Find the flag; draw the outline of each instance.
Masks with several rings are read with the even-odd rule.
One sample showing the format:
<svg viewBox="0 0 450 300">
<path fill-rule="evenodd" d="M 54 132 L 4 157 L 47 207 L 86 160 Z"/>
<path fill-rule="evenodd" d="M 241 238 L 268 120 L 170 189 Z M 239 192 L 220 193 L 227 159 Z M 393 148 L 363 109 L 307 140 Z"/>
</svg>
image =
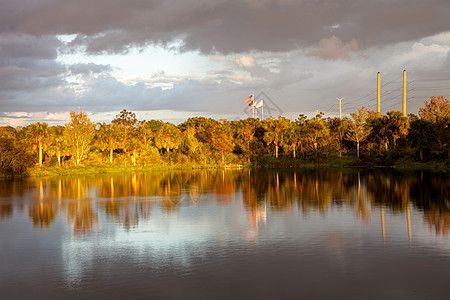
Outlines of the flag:
<svg viewBox="0 0 450 300">
<path fill-rule="evenodd" d="M 252 101 L 253 99 L 253 95 L 250 95 L 245 101 L 245 103 L 248 103 Z"/>
<path fill-rule="evenodd" d="M 255 101 L 251 101 L 247 104 L 251 107 L 253 106 Z M 246 101 L 246 103 L 247 103 L 247 102 Z"/>
<path fill-rule="evenodd" d="M 255 107 L 257 108 L 262 107 L 263 107 L 263 100 L 261 100 Z"/>
</svg>

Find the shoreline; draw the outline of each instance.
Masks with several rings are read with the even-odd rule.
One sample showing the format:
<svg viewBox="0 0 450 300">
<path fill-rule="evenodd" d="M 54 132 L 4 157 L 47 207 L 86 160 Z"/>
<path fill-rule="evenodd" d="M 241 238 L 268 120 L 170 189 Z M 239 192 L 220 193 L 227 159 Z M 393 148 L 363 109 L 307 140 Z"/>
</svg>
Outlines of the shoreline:
<svg viewBox="0 0 450 300">
<path fill-rule="evenodd" d="M 310 168 L 375 169 L 420 170 L 426 171 L 449 172 L 450 168 L 449 161 L 437 161 L 433 160 L 421 162 L 406 158 L 397 160 L 392 165 L 384 165 L 378 164 L 372 159 L 359 159 L 347 156 L 337 157 L 317 161 L 305 159 L 281 158 L 266 157 L 257 160 L 253 163 L 241 164 L 211 165 L 172 165 L 158 164 L 135 166 L 117 164 L 105 165 L 56 166 L 36 166 L 29 169 L 27 173 L 23 174 L 0 174 L 0 178 L 41 177 L 90 175 L 113 174 L 141 172 L 191 171 L 202 170 L 222 170 L 257 169 L 293 169 Z"/>
</svg>

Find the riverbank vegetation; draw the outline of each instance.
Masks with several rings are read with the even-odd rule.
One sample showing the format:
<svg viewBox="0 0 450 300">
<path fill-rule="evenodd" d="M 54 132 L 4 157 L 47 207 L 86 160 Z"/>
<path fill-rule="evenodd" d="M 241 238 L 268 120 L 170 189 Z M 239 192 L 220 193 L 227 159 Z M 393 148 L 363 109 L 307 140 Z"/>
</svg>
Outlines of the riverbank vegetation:
<svg viewBox="0 0 450 300">
<path fill-rule="evenodd" d="M 134 113 L 124 109 L 109 123 L 93 124 L 85 112 L 70 112 L 70 122 L 62 126 L 50 126 L 46 123 L 37 122 L 23 128 L 0 127 L 0 172 L 5 175 L 30 173 L 40 175 L 81 173 L 122 172 L 131 170 L 208 168 L 241 166 L 266 167 L 296 167 L 321 165 L 344 167 L 366 167 L 385 166 L 450 169 L 450 103 L 443 96 L 429 98 L 419 110 L 418 115 L 411 114 L 407 116 L 398 111 L 391 111 L 384 115 L 380 115 L 363 106 L 347 118 L 325 118 L 322 112 L 311 118 L 301 115 L 293 120 L 282 117 L 261 120 L 254 118 L 232 121 L 198 117 L 191 118 L 178 125 L 156 120 L 138 120 Z"/>
</svg>

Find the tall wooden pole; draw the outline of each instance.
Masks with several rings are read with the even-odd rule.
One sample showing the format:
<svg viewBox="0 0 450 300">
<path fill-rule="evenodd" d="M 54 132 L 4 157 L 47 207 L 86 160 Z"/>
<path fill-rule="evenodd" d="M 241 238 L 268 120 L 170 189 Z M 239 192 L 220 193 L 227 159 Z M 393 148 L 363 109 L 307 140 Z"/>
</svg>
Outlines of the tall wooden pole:
<svg viewBox="0 0 450 300">
<path fill-rule="evenodd" d="M 342 119 L 341 108 L 341 104 L 342 98 L 337 98 L 339 101 L 339 118 Z"/>
<path fill-rule="evenodd" d="M 406 86 L 406 70 L 403 70 L 403 116 L 407 117 L 406 116 Z"/>
<path fill-rule="evenodd" d="M 380 98 L 380 72 L 378 72 L 377 75 L 377 113 L 379 117 L 381 115 Z"/>
<path fill-rule="evenodd" d="M 381 203 L 381 218 L 382 232 L 383 242 L 385 242 L 385 229 L 384 216 L 384 212 L 383 203 Z"/>
<path fill-rule="evenodd" d="M 407 208 L 407 220 L 408 232 L 409 242 L 411 245 L 411 227 L 410 212 L 409 201 L 408 199 Z"/>
</svg>

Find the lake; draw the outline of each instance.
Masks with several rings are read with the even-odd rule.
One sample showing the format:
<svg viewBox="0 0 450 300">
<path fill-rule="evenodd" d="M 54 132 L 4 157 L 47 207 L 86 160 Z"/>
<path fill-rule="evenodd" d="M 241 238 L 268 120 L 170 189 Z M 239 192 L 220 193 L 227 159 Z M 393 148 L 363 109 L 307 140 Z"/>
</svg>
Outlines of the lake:
<svg viewBox="0 0 450 300">
<path fill-rule="evenodd" d="M 223 170 L 50 178 L 32 178 L 16 180 L 0 180 L 0 294 L 2 299 L 296 299 L 450 299 L 450 178 L 448 174 L 419 171 L 299 169 L 273 171 Z"/>
</svg>

